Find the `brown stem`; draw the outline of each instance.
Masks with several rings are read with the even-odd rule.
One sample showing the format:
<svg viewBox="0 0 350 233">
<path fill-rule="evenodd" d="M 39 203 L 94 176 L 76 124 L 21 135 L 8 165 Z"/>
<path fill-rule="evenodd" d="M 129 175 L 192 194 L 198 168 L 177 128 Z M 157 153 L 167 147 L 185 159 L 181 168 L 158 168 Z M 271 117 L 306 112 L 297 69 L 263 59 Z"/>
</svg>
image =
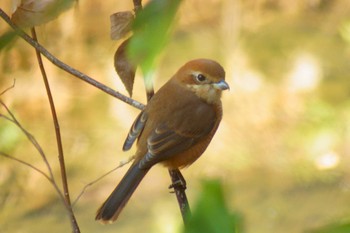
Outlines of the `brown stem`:
<svg viewBox="0 0 350 233">
<path fill-rule="evenodd" d="M 172 181 L 171 189 L 172 188 L 174 188 L 174 191 L 178 202 L 184 225 L 186 225 L 187 221 L 186 222 L 187 217 L 190 213 L 190 209 L 188 201 L 185 190 L 186 190 L 186 182 L 180 171 L 177 169 L 173 170 L 169 168 L 169 174 Z M 135 14 L 137 14 L 141 9 L 142 11 L 142 0 L 133 0 Z M 147 100 L 148 101 L 151 99 L 154 94 L 154 90 L 153 86 L 150 88 L 146 86 L 146 90 Z"/>
<path fill-rule="evenodd" d="M 174 188 L 174 192 L 177 198 L 177 199 L 182 217 L 185 226 L 186 226 L 188 217 L 191 214 L 190 209 L 187 197 L 185 191 L 187 187 L 186 186 L 186 182 L 183 176 L 179 170 L 177 169 L 169 169 L 169 173 L 172 181 L 172 183 L 169 188 Z"/>
<path fill-rule="evenodd" d="M 154 94 L 154 91 L 153 86 L 151 89 L 147 89 L 146 87 L 146 91 L 147 101 L 148 101 L 152 98 Z"/>
<path fill-rule="evenodd" d="M 27 138 L 32 144 L 38 152 L 42 158 L 48 170 L 49 174 L 50 175 L 47 175 L 42 171 L 33 166 L 28 163 L 21 160 L 8 155 L 6 153 L 0 152 L 0 155 L 16 161 L 30 167 L 41 174 L 46 178 L 49 180 L 49 181 L 53 186 L 59 196 L 61 200 L 64 204 L 67 211 L 70 207 L 66 202 L 63 194 L 58 186 L 53 174 L 51 167 L 42 148 L 33 135 L 32 135 L 23 127 L 10 110 L 0 99 L 0 105 L 2 105 L 6 110 L 10 117 L 8 117 L 2 114 L 0 114 L 0 118 L 1 117 L 16 125 L 24 134 Z"/>
<path fill-rule="evenodd" d="M 134 160 L 134 155 L 127 160 L 128 161 L 123 161 L 116 167 L 106 173 L 94 180 L 90 182 L 84 186 L 80 193 L 75 200 L 74 199 L 73 206 L 74 206 L 87 189 L 89 187 L 93 185 L 104 178 L 105 177 L 118 169 L 129 163 Z"/>
<path fill-rule="evenodd" d="M 133 0 L 134 8 L 135 13 L 137 14 L 138 11 L 142 10 L 142 0 Z"/>
<path fill-rule="evenodd" d="M 11 89 L 15 87 L 16 80 L 14 78 L 13 84 L 9 87 L 5 89 L 5 90 L 0 93 L 0 96 L 4 94 Z"/>
<path fill-rule="evenodd" d="M 14 24 L 6 13 L 0 8 L 0 17 L 4 19 L 7 24 L 13 28 L 17 34 L 19 36 L 40 52 L 43 55 L 51 62 L 63 70 L 84 81 L 110 95 L 119 99 L 124 102 L 133 106 L 141 110 L 145 107 L 143 104 L 124 95 L 101 83 L 97 81 L 83 73 L 73 68 L 59 60 L 36 41 L 34 40 L 27 34 L 21 29 Z"/>
<path fill-rule="evenodd" d="M 79 227 L 72 209 L 69 193 L 69 191 L 66 171 L 62 141 L 58 119 L 53 98 L 48 80 L 40 52 L 36 49 L 35 49 L 38 62 L 43 79 L 45 86 L 50 106 L 52 116 L 54 125 L 57 144 L 58 151 L 58 155 L 60 167 L 61 178 L 63 187 L 64 195 L 64 199 L 66 203 L 67 209 L 69 213 L 72 226 L 74 232 L 79 233 L 80 231 Z M 31 31 L 34 41 L 38 42 L 36 32 L 34 26 Z"/>
</svg>

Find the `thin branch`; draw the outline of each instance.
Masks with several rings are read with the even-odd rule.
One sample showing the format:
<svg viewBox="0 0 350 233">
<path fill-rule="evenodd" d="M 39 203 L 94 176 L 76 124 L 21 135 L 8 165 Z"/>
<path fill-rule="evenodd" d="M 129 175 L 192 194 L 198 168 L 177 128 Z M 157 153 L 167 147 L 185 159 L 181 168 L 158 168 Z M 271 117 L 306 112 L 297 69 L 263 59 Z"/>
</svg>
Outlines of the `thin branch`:
<svg viewBox="0 0 350 233">
<path fill-rule="evenodd" d="M 15 87 L 16 79 L 14 79 L 13 84 L 9 87 L 5 89 L 5 90 L 0 93 L 0 96 L 4 94 L 11 89 Z"/>
<path fill-rule="evenodd" d="M 7 112 L 10 116 L 10 118 L 0 114 L 0 117 L 2 117 L 8 120 L 13 123 L 18 127 L 20 128 L 20 129 L 25 135 L 28 139 L 34 146 L 41 156 L 45 163 L 48 168 L 50 175 L 50 177 L 53 177 L 53 173 L 49 163 L 48 162 L 45 155 L 43 150 L 40 145 L 36 140 L 32 134 L 31 134 L 26 130 L 23 127 L 18 121 L 15 117 L 14 115 L 5 104 L 2 100 L 0 100 L 0 104 L 5 108 Z"/>
<path fill-rule="evenodd" d="M 70 218 L 73 230 L 75 232 L 79 233 L 80 231 L 79 227 L 72 209 L 69 192 L 68 183 L 65 164 L 64 157 L 61 134 L 60 132 L 60 128 L 57 115 L 54 102 L 51 91 L 44 65 L 41 56 L 40 52 L 36 49 L 35 49 L 38 62 L 39 66 L 43 79 L 49 102 L 52 116 L 54 125 L 57 144 L 58 152 L 58 156 L 59 160 L 61 177 L 63 189 L 64 198 L 66 203 L 69 208 L 67 210 L 69 213 Z M 36 32 L 34 26 L 31 30 L 32 36 L 35 41 L 38 42 Z"/>
<path fill-rule="evenodd" d="M 134 160 L 134 156 L 132 156 L 126 161 L 121 161 L 119 165 L 106 173 L 94 180 L 85 185 L 80 193 L 74 201 L 72 205 L 74 206 L 80 198 L 85 192 L 87 189 L 88 188 L 101 180 L 108 175 L 120 168 L 129 163 L 133 160 Z"/>
<path fill-rule="evenodd" d="M 44 172 L 38 168 L 30 164 L 29 163 L 22 160 L 9 155 L 4 152 L 0 151 L 0 155 L 9 159 L 13 160 L 22 164 L 29 167 L 34 170 L 41 174 L 42 175 L 51 183 L 53 182 L 51 178 Z M 1 113 L 0 116 L 1 118 Z"/>
<path fill-rule="evenodd" d="M 34 40 L 27 34 L 21 29 L 13 23 L 7 14 L 0 8 L 0 17 L 3 18 L 5 22 L 14 29 L 18 36 L 19 36 L 35 48 L 51 62 L 63 70 L 84 81 L 110 95 L 119 99 L 124 102 L 133 106 L 141 110 L 145 107 L 143 104 L 124 95 L 103 84 L 97 81 L 85 74 L 73 68 L 59 60 L 36 41 Z"/>
<path fill-rule="evenodd" d="M 35 170 L 42 174 L 45 174 L 44 177 L 48 177 L 48 179 L 58 194 L 61 200 L 64 204 L 67 210 L 69 207 L 65 201 L 64 197 L 61 191 L 58 186 L 53 174 L 51 167 L 47 159 L 43 150 L 40 145 L 37 141 L 34 136 L 29 133 L 19 122 L 14 115 L 1 99 L 0 98 L 0 103 L 5 109 L 10 116 L 11 117 L 8 117 L 2 114 L 0 114 L 0 118 L 1 117 L 16 125 L 24 134 L 31 143 L 39 153 L 43 160 L 48 170 L 49 174 L 50 175 L 46 175 L 43 171 L 41 173 L 39 169 L 33 169 Z M 19 161 L 20 163 L 27 164 L 26 162 L 19 160 Z M 10 157 L 17 161 L 14 157 Z M 4 153 L 1 154 L 4 155 Z"/>
<path fill-rule="evenodd" d="M 177 199 L 182 217 L 185 226 L 187 225 L 188 215 L 189 217 L 191 213 L 190 208 L 187 197 L 185 191 L 187 187 L 186 186 L 186 182 L 183 176 L 179 170 L 177 169 L 169 169 L 169 173 L 172 181 L 172 183 L 169 188 L 174 188 L 174 192 L 177 198 Z"/>
</svg>

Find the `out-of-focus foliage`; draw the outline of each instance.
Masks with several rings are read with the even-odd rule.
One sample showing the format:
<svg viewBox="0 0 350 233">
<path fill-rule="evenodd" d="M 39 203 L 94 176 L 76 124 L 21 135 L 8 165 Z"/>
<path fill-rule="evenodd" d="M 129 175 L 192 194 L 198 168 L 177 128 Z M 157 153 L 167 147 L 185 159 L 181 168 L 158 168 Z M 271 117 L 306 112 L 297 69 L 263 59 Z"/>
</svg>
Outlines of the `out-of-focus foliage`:
<svg viewBox="0 0 350 233">
<path fill-rule="evenodd" d="M 225 68 L 231 91 L 223 94 L 223 119 L 218 131 L 204 155 L 184 172 L 188 187 L 187 192 L 191 207 L 200 195 L 199 181 L 204 177 L 221 179 L 225 185 L 225 202 L 244 217 L 244 231 L 248 233 L 266 233 L 277 232 L 290 233 L 341 228 L 350 213 L 350 117 L 349 78 L 350 44 L 349 40 L 350 0 L 246 0 L 187 0 L 181 2 L 169 35 L 156 67 L 155 90 L 171 77 L 184 62 L 194 58 L 204 57 L 218 60 Z M 76 197 L 85 185 L 116 166 L 133 152 L 123 153 L 120 147 L 138 111 L 73 78 L 44 60 L 57 107 L 65 150 L 72 198 Z M 40 43 L 61 60 L 123 93 L 127 93 L 113 66 L 113 56 L 120 44 L 110 39 L 109 17 L 113 12 L 129 11 L 133 9 L 132 1 L 109 1 L 79 1 L 79 8 L 69 10 L 60 17 L 37 29 Z M 103 226 L 93 221 L 94 213 L 126 170 L 118 170 L 87 190 L 74 208 L 83 232 L 140 232 L 175 233 L 177 226 L 183 226 L 175 198 L 168 194 L 169 176 L 162 167 L 155 167 L 144 180 L 115 224 Z M 43 177 L 26 167 L 4 158 L 0 158 L 0 232 L 45 232 L 49 229 L 65 232 L 69 231 L 69 224 L 64 225 L 65 212 L 53 190 Z M 34 56 L 34 50 L 19 38 L 0 52 L 0 92 L 16 81 L 16 86 L 1 97 L 28 131 L 36 137 L 53 164 L 55 173 L 59 178 L 54 134 L 46 96 Z M 0 150 L 45 169 L 40 158 L 22 134 L 6 121 L 0 120 Z M 141 74 L 136 72 L 133 98 L 146 103 Z M 10 28 L 0 20 L 0 35 L 6 35 Z M 0 1 L 0 7 L 11 14 L 9 1 Z"/>
<path fill-rule="evenodd" d="M 13 41 L 16 37 L 16 33 L 12 31 L 8 31 L 10 32 L 7 32 L 0 36 L 0 53 L 2 49 L 3 49 Z"/>
<path fill-rule="evenodd" d="M 136 64 L 140 65 L 140 66 L 147 79 L 152 78 L 149 73 L 154 69 L 155 61 L 157 57 L 164 47 L 170 35 L 169 32 L 181 0 L 153 0 L 148 3 L 141 12 L 138 13 L 133 24 L 133 30 L 134 34 L 132 37 L 128 47 L 131 60 Z M 152 81 L 150 80 L 146 80 L 146 85 Z"/>
<path fill-rule="evenodd" d="M 328 226 L 323 227 L 317 230 L 307 231 L 307 233 L 349 233 L 350 231 L 350 223 L 348 222 L 338 222 L 333 224 L 332 224 Z"/>
<path fill-rule="evenodd" d="M 192 215 L 188 219 L 188 223 L 184 229 L 183 233 L 238 233 L 242 232 L 242 220 L 240 215 L 229 210 L 228 204 L 225 200 L 224 190 L 222 185 L 219 181 L 215 180 L 207 180 L 202 182 L 202 189 L 193 210 Z"/>
<path fill-rule="evenodd" d="M 317 4 L 300 3 L 298 11 L 288 14 L 284 10 L 287 5 L 279 5 L 277 1 L 265 6 L 266 12 L 275 13 L 274 19 L 266 20 L 266 23 L 253 30 L 248 26 L 242 33 L 245 50 L 249 53 L 250 58 L 254 66 L 265 74 L 266 79 L 273 81 L 280 81 L 284 78 L 286 70 L 289 70 L 294 54 L 299 51 L 306 51 L 311 53 L 317 57 L 317 60 L 322 68 L 323 81 L 318 88 L 322 97 L 333 104 L 338 104 L 347 100 L 350 96 L 350 82 L 348 76 L 350 72 L 350 67 L 347 62 L 350 58 L 349 50 L 349 13 L 344 12 L 341 8 L 342 3 L 337 3 L 330 1 L 321 1 Z M 345 3 L 344 8 L 349 7 L 349 3 Z"/>
</svg>

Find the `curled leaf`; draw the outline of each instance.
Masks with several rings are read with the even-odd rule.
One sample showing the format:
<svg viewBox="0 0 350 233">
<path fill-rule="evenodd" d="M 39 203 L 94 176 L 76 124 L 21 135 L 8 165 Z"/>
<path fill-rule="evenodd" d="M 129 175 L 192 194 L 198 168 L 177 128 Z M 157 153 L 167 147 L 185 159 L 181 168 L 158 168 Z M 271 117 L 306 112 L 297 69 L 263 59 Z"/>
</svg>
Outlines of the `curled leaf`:
<svg viewBox="0 0 350 233">
<path fill-rule="evenodd" d="M 131 31 L 131 26 L 134 18 L 134 14 L 130 11 L 126 11 L 122 12 L 118 12 L 110 16 L 111 28 L 111 39 L 113 40 L 117 40 L 123 38 L 127 33 Z"/>
<path fill-rule="evenodd" d="M 70 8 L 75 0 L 22 0 L 13 13 L 11 19 L 15 24 L 21 27 L 31 27 L 40 25 L 48 22 L 56 18 L 64 11 Z"/>
<path fill-rule="evenodd" d="M 132 96 L 132 92 L 133 88 L 136 69 L 136 65 L 130 61 L 130 60 L 127 55 L 126 49 L 130 40 L 130 38 L 129 38 L 122 43 L 117 50 L 114 57 L 114 64 L 116 71 L 124 85 L 130 96 Z"/>
</svg>

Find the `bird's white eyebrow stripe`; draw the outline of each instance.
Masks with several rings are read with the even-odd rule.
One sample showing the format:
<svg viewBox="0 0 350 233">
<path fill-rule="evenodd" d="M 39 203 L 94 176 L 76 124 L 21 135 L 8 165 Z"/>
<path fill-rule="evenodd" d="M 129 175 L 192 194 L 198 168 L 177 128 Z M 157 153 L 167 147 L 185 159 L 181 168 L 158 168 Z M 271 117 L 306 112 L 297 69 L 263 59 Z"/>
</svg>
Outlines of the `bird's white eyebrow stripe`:
<svg viewBox="0 0 350 233">
<path fill-rule="evenodd" d="M 199 76 L 197 75 L 201 74 L 205 76 L 207 75 L 205 73 L 194 70 L 193 69 L 190 73 L 195 76 Z"/>
</svg>

